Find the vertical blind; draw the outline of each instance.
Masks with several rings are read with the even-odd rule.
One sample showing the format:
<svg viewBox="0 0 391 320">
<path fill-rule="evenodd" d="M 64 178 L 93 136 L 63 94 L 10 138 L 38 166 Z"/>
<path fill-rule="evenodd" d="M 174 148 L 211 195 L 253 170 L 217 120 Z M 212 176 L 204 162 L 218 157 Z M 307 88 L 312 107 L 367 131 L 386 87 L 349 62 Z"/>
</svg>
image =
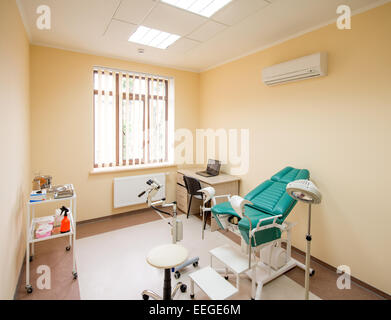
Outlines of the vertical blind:
<svg viewBox="0 0 391 320">
<path fill-rule="evenodd" d="M 102 68 L 94 68 L 94 106 L 95 128 L 95 168 L 122 166 L 129 166 L 168 162 L 168 105 L 169 79 L 164 77 L 131 72 L 114 70 Z"/>
</svg>

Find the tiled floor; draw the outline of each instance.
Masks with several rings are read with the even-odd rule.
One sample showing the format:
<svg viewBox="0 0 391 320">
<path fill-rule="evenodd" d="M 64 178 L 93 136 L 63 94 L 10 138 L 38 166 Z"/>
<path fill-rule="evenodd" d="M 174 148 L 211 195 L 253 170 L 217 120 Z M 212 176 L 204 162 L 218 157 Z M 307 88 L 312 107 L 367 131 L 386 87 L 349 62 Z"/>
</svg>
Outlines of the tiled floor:
<svg viewBox="0 0 391 320">
<path fill-rule="evenodd" d="M 75 300 L 80 299 L 79 282 L 72 279 L 72 251 L 66 252 L 65 248 L 67 244 L 66 239 L 61 238 L 51 241 L 38 243 L 36 246 L 36 255 L 31 264 L 31 275 L 32 283 L 36 283 L 36 279 L 40 276 L 35 271 L 39 265 L 48 265 L 51 269 L 52 282 L 51 284 L 52 290 L 40 290 L 36 289 L 32 294 L 27 294 L 25 290 L 25 274 L 24 265 L 15 297 L 17 299 L 41 300 L 50 299 Z M 311 292 L 323 299 L 351 300 L 358 299 L 371 300 L 384 299 L 372 292 L 352 282 L 351 290 L 339 290 L 336 286 L 337 275 L 331 270 L 313 261 L 311 266 L 316 269 L 316 274 L 311 280 Z M 161 219 L 158 215 L 151 210 L 147 210 L 114 216 L 109 218 L 87 223 L 82 223 L 78 225 L 77 234 L 78 239 L 145 223 Z M 304 272 L 296 267 L 285 275 L 299 284 L 304 287 Z M 304 262 L 304 257 L 293 250 L 292 256 L 298 260 Z M 235 242 L 239 243 L 239 238 L 233 234 L 223 233 Z"/>
</svg>

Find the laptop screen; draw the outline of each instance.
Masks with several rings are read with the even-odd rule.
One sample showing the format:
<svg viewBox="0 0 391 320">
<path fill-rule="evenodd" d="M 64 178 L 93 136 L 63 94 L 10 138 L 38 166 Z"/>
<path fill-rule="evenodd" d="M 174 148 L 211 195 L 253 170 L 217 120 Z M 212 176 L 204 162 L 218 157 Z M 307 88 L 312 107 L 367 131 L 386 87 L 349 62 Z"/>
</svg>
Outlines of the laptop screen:
<svg viewBox="0 0 391 320">
<path fill-rule="evenodd" d="M 220 171 L 221 163 L 220 161 L 216 160 L 210 160 L 212 159 L 208 160 L 207 170 L 207 173 L 214 175 L 218 175 Z"/>
</svg>

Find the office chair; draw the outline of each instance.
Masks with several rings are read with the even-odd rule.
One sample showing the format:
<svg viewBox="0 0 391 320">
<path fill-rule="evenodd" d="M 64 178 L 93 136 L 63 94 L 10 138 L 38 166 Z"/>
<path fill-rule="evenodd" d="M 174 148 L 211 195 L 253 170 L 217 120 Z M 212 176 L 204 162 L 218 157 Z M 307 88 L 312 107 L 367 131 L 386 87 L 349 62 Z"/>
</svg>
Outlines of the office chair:
<svg viewBox="0 0 391 320">
<path fill-rule="evenodd" d="M 185 188 L 186 186 L 187 192 L 190 196 L 187 213 L 187 218 L 189 218 L 190 210 L 193 197 L 202 200 L 202 194 L 203 193 L 199 192 L 202 188 L 199 180 L 195 178 L 187 176 L 184 176 Z"/>
</svg>

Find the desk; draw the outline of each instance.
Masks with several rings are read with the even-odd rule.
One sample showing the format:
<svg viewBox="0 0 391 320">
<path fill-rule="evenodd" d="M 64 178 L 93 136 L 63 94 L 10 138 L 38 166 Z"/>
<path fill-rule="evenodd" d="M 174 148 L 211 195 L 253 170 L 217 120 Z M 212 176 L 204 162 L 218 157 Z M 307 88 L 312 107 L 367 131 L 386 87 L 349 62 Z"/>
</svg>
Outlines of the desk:
<svg viewBox="0 0 391 320">
<path fill-rule="evenodd" d="M 210 186 L 216 190 L 216 195 L 224 195 L 228 194 L 233 195 L 239 195 L 239 186 L 240 178 L 223 173 L 217 176 L 213 177 L 204 177 L 195 173 L 203 170 L 204 172 L 205 168 L 193 168 L 191 169 L 179 169 L 177 172 L 177 183 L 176 190 L 177 206 L 182 212 L 187 212 L 188 202 L 188 197 L 187 192 L 183 178 L 184 175 L 192 177 L 198 179 L 201 183 L 202 188 Z M 194 197 L 190 213 L 199 213 L 200 209 L 201 201 L 197 202 Z M 211 226 L 211 230 L 214 231 L 218 229 L 217 224 L 215 220 L 212 215 Z M 217 202 L 221 202 L 226 201 L 226 199 L 218 199 Z"/>
</svg>

